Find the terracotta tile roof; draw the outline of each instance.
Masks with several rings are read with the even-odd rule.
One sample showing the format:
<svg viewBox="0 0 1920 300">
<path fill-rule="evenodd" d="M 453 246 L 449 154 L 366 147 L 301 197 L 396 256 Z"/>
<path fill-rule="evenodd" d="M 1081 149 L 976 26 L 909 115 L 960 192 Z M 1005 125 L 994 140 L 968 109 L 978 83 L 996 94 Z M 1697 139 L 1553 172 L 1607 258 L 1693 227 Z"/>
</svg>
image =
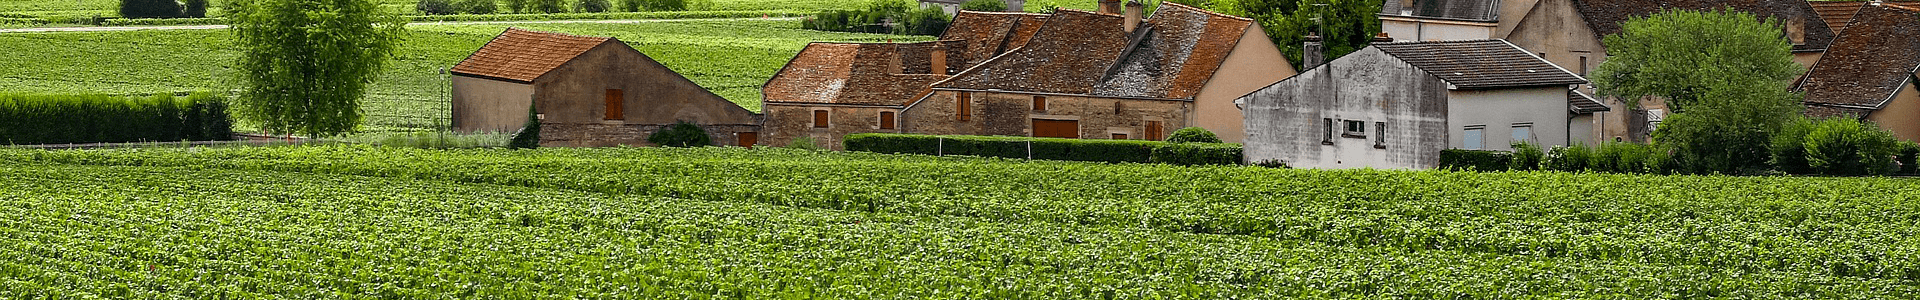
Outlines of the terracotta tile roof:
<svg viewBox="0 0 1920 300">
<path fill-rule="evenodd" d="M 451 69 L 454 74 L 529 83 L 591 49 L 604 43 L 617 40 L 607 37 L 591 37 L 509 28 Z"/>
<path fill-rule="evenodd" d="M 1045 21 L 1047 15 L 1042 14 L 960 11 L 947 29 L 941 36 L 940 40 L 969 40 L 969 47 L 964 53 L 967 60 L 977 62 L 985 61 L 995 56 L 1025 45 Z"/>
<path fill-rule="evenodd" d="M 1806 22 L 1804 45 L 1794 45 L 1794 51 L 1816 51 L 1827 48 L 1836 33 L 1827 26 L 1819 26 L 1822 22 L 1813 22 L 1822 18 L 1805 0 L 1574 0 L 1576 7 L 1598 38 L 1618 33 L 1621 29 L 1621 23 L 1635 17 L 1643 17 L 1667 9 L 1704 10 L 1715 10 L 1729 8 L 1754 14 L 1758 17 L 1791 20 L 1796 17 L 1804 18 Z"/>
<path fill-rule="evenodd" d="M 858 44 L 834 43 L 814 43 L 807 46 L 763 87 L 763 101 L 770 103 L 804 103 L 883 106 L 899 106 L 916 99 L 929 90 L 932 83 L 949 78 L 945 75 L 919 74 L 932 72 L 930 56 L 934 45 L 938 44 L 955 49 L 965 49 L 966 41 L 939 41 L 916 43 L 880 43 Z M 958 70 L 957 65 L 965 65 L 958 57 L 950 59 L 949 72 Z M 896 70 L 894 63 L 897 57 L 900 62 Z"/>
<path fill-rule="evenodd" d="M 986 90 L 993 89 L 1012 91 L 1073 94 L 1088 94 L 1117 59 L 1128 43 L 1128 38 L 1122 28 L 1122 16 L 1069 9 L 1061 9 L 1046 19 L 1044 24 L 1025 46 L 980 64 L 936 85 L 941 88 Z"/>
<path fill-rule="evenodd" d="M 1093 91 L 1092 95 L 1175 99 L 1193 98 L 1213 76 L 1244 34 L 1254 23 L 1249 19 L 1220 14 L 1166 1 L 1145 24 L 1135 31 L 1146 30 L 1127 49 L 1122 59 L 1106 72 L 1105 77 Z"/>
<path fill-rule="evenodd" d="M 1858 10 L 1864 6 L 1866 2 L 1846 1 L 1807 1 L 1821 17 L 1822 20 L 1836 33 L 1841 33 Z"/>
<path fill-rule="evenodd" d="M 1806 102 L 1847 105 L 1862 107 L 1879 107 L 1913 77 L 1916 68 L 1920 66 L 1920 37 L 1920 13 L 1920 9 L 1907 10 L 1895 5 L 1870 5 L 1860 10 L 1848 28 L 1801 82 L 1800 89 L 1806 92 Z"/>
<path fill-rule="evenodd" d="M 1529 86 L 1585 84 L 1587 80 L 1517 47 L 1505 40 L 1468 40 L 1461 41 L 1404 42 L 1377 44 L 1373 46 L 1460 88 L 1466 89 Z"/>
<path fill-rule="evenodd" d="M 1571 88 L 1568 92 L 1568 101 L 1570 111 L 1577 114 L 1585 114 L 1610 111 L 1611 108 L 1580 91 Z"/>
<path fill-rule="evenodd" d="M 1412 0 L 1410 5 L 1403 5 L 1402 0 L 1387 0 L 1384 4 L 1380 14 L 1388 16 L 1400 16 L 1487 22 L 1497 21 L 1499 3 L 1495 0 Z"/>
</svg>

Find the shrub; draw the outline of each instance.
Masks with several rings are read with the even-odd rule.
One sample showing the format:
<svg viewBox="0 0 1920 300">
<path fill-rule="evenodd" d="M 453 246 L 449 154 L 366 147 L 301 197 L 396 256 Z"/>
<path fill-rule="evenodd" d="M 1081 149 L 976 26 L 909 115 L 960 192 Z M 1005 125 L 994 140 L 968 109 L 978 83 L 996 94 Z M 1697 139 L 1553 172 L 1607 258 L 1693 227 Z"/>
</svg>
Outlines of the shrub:
<svg viewBox="0 0 1920 300">
<path fill-rule="evenodd" d="M 660 130 L 649 136 L 647 140 L 652 143 L 662 146 L 671 147 L 697 147 L 712 146 L 711 138 L 706 131 L 697 125 L 686 121 L 679 121 Z"/>
<path fill-rule="evenodd" d="M 561 13 L 566 12 L 568 8 L 562 0 L 530 0 L 529 8 L 532 12 L 539 13 Z"/>
<path fill-rule="evenodd" d="M 182 16 L 182 8 L 179 3 L 174 0 L 120 0 L 119 12 L 122 17 L 127 18 L 176 18 Z"/>
<path fill-rule="evenodd" d="M 630 12 L 639 12 L 643 10 L 644 6 L 642 3 L 643 0 L 620 0 L 618 9 L 621 11 Z"/>
<path fill-rule="evenodd" d="M 578 12 L 587 13 L 599 13 L 608 11 L 610 5 L 608 0 L 579 0 L 575 6 L 575 10 Z"/>
<path fill-rule="evenodd" d="M 529 0 L 506 0 L 506 8 L 512 13 L 518 14 L 519 13 L 525 13 L 530 6 Z"/>
<path fill-rule="evenodd" d="M 1256 166 L 1268 168 L 1285 169 L 1291 168 L 1284 162 L 1277 160 L 1264 160 L 1253 164 Z"/>
<path fill-rule="evenodd" d="M 1540 169 L 1545 160 L 1546 155 L 1539 146 L 1524 142 L 1515 142 L 1510 145 L 1514 149 L 1508 168 L 1511 170 L 1530 171 Z"/>
<path fill-rule="evenodd" d="M 498 10 L 497 3 L 493 0 L 461 0 L 456 6 L 460 12 L 468 14 L 484 15 L 485 14 L 495 14 Z"/>
<path fill-rule="evenodd" d="M 416 5 L 416 11 L 422 14 L 431 15 L 441 15 L 454 14 L 458 12 L 455 8 L 451 0 L 420 0 Z"/>
<path fill-rule="evenodd" d="M 521 129 L 513 135 L 508 144 L 508 148 L 519 149 L 534 149 L 540 147 L 541 133 L 541 124 L 538 115 L 537 106 L 530 104 L 527 120 Z"/>
<path fill-rule="evenodd" d="M 1807 165 L 1813 173 L 1828 175 L 1882 175 L 1891 173 L 1896 170 L 1893 164 L 1893 157 L 1900 151 L 1898 140 L 1889 132 L 1870 123 L 1851 118 L 1831 118 L 1816 122 L 1814 127 L 1807 132 L 1804 143 Z"/>
<path fill-rule="evenodd" d="M 182 17 L 189 18 L 205 18 L 207 9 L 209 4 L 207 0 L 185 0 L 182 15 Z"/>
<path fill-rule="evenodd" d="M 1153 148 L 1150 158 L 1150 162 L 1177 165 L 1239 165 L 1243 160 L 1243 147 L 1239 144 L 1211 143 L 1168 143 Z"/>
<path fill-rule="evenodd" d="M 1900 153 L 1895 160 L 1900 166 L 1900 170 L 1897 174 L 1911 175 L 1920 174 L 1920 145 L 1913 142 L 1902 142 L 1900 146 Z"/>
<path fill-rule="evenodd" d="M 1008 10 L 1008 5 L 1004 2 L 1000 0 L 969 0 L 961 4 L 961 10 L 994 12 L 1002 12 Z"/>
<path fill-rule="evenodd" d="M 950 24 L 951 18 L 942 9 L 935 7 L 926 8 L 915 10 L 907 14 L 906 18 L 902 22 L 900 26 L 896 28 L 896 33 L 906 35 L 938 35 L 943 33 Z"/>
<path fill-rule="evenodd" d="M 819 146 L 815 139 L 802 136 L 804 137 L 797 137 L 790 141 L 784 148 L 807 150 L 823 150 L 823 148 Z"/>
<path fill-rule="evenodd" d="M 1578 172 L 1591 171 L 1589 168 L 1594 155 L 1592 147 L 1577 145 L 1557 147 L 1548 152 L 1547 156 L 1542 168 L 1547 170 L 1571 172 Z"/>
<path fill-rule="evenodd" d="M 1090 140 L 1047 138 L 983 136 L 947 136 L 900 134 L 869 133 L 849 135 L 844 142 L 847 150 L 852 151 L 938 155 L 961 155 L 1028 159 L 1109 162 L 1127 162 L 1144 163 L 1151 162 L 1155 147 L 1168 144 L 1163 142 L 1127 140 Z"/>
<path fill-rule="evenodd" d="M 1445 169 L 1468 171 L 1494 172 L 1508 170 L 1512 156 L 1509 152 L 1498 151 L 1448 149 L 1442 150 L 1439 160 L 1440 168 Z"/>
<path fill-rule="evenodd" d="M 1812 119 L 1802 118 L 1797 118 L 1781 127 L 1781 131 L 1770 137 L 1769 150 L 1772 155 L 1769 163 L 1778 171 L 1790 174 L 1811 174 L 1812 170 L 1807 161 L 1805 142 L 1806 135 L 1815 127 L 1815 123 Z"/>
<path fill-rule="evenodd" d="M 1187 127 L 1175 131 L 1168 137 L 1167 142 L 1176 143 L 1222 143 L 1223 141 L 1215 134 L 1203 128 L 1197 127 Z"/>
<path fill-rule="evenodd" d="M 640 8 L 645 11 L 686 11 L 688 7 L 688 2 L 685 0 L 640 0 Z"/>
<path fill-rule="evenodd" d="M 0 144 L 114 143 L 147 141 L 232 140 L 231 122 L 225 98 L 208 93 L 195 93 L 183 99 L 167 94 L 142 98 L 96 95 L 0 95 Z"/>
</svg>

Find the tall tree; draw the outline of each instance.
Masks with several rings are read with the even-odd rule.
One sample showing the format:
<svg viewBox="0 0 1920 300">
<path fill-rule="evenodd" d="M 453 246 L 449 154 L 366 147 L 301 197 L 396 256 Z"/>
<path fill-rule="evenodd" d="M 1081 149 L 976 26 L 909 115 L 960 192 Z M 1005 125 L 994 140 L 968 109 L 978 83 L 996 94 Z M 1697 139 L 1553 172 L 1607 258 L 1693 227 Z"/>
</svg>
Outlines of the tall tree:
<svg viewBox="0 0 1920 300">
<path fill-rule="evenodd" d="M 375 78 L 399 43 L 405 25 L 402 19 L 369 0 L 242 0 L 228 16 L 242 53 L 238 65 L 245 87 L 238 101 L 239 115 L 270 133 L 294 133 L 319 137 L 351 132 L 364 120 L 361 103 L 368 85 Z"/>
<path fill-rule="evenodd" d="M 1624 22 L 1620 33 L 1604 38 L 1610 56 L 1591 77 L 1600 96 L 1625 98 L 1631 107 L 1639 107 L 1640 99 L 1661 98 L 1673 112 L 1655 133 L 1656 142 L 1673 148 L 1682 168 L 1697 173 L 1747 173 L 1765 170 L 1771 154 L 1768 149 L 1770 137 L 1799 114 L 1801 96 L 1789 90 L 1789 83 L 1804 71 L 1792 60 L 1791 43 L 1781 34 L 1781 22 L 1738 11 L 1695 11 L 1669 10 Z"/>
<path fill-rule="evenodd" d="M 1300 66 L 1303 60 L 1304 43 L 1308 35 L 1323 35 L 1324 51 L 1329 61 L 1366 47 L 1381 30 L 1381 24 L 1377 16 L 1382 7 L 1382 0 L 1236 0 L 1232 1 L 1205 1 L 1214 11 L 1250 18 L 1258 21 L 1266 33 L 1295 66 Z M 1321 22 L 1315 18 L 1325 18 Z M 1174 1 L 1184 3 L 1190 1 Z"/>
</svg>

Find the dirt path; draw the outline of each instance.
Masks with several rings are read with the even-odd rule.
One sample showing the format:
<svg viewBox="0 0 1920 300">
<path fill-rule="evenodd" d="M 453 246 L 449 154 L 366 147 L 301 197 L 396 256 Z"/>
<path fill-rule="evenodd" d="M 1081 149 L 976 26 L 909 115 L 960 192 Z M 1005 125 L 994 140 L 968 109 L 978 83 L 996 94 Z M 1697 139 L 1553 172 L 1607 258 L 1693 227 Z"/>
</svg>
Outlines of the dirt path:
<svg viewBox="0 0 1920 300">
<path fill-rule="evenodd" d="M 445 22 L 419 22 L 409 23 L 408 26 L 429 25 L 475 25 L 498 24 L 551 24 L 584 23 L 618 24 L 627 23 L 681 22 L 690 21 L 764 20 L 797 20 L 801 18 L 733 18 L 729 19 L 635 19 L 613 20 L 556 20 L 534 21 L 467 21 Z M 0 29 L 0 33 L 29 33 L 52 32 L 93 32 L 116 31 L 161 30 L 203 30 L 228 29 L 228 25 L 192 25 L 190 26 L 133 26 L 111 27 L 54 27 L 32 28 Z"/>
</svg>

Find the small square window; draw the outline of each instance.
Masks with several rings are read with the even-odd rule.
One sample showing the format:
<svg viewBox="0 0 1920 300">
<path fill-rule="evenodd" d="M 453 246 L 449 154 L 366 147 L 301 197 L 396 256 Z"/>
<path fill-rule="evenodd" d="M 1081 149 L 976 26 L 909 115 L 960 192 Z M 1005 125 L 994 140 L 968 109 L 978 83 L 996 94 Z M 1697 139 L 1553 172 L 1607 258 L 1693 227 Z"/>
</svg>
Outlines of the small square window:
<svg viewBox="0 0 1920 300">
<path fill-rule="evenodd" d="M 1047 111 L 1047 97 L 1043 96 L 1033 96 L 1033 110 L 1038 111 Z"/>
<path fill-rule="evenodd" d="M 1366 138 L 1366 121 L 1348 120 L 1345 123 L 1345 130 L 1342 136 L 1349 138 Z"/>
<path fill-rule="evenodd" d="M 879 112 L 879 129 L 895 129 L 895 116 L 894 112 L 887 111 Z"/>
<path fill-rule="evenodd" d="M 829 112 L 825 110 L 815 110 L 814 113 L 814 121 L 813 128 L 829 128 Z"/>
<path fill-rule="evenodd" d="M 1463 131 L 1463 148 L 1466 150 L 1480 150 L 1484 149 L 1483 136 L 1484 126 L 1470 126 Z"/>
</svg>

